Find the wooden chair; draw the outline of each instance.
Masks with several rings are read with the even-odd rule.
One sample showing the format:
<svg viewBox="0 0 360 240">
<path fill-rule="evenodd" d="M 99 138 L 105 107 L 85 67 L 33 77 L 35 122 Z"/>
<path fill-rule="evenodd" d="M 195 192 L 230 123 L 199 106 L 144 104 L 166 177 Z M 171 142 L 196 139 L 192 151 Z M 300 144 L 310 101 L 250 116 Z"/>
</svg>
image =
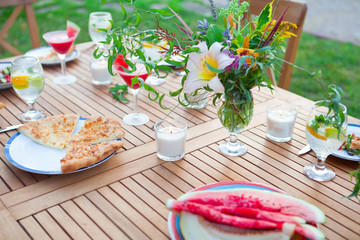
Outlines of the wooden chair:
<svg viewBox="0 0 360 240">
<path fill-rule="evenodd" d="M 36 48 L 41 46 L 39 35 L 39 31 L 37 25 L 32 3 L 36 2 L 38 0 L 0 0 L 0 7 L 5 7 L 16 6 L 16 7 L 10 16 L 5 23 L 0 31 L 0 44 L 6 49 L 15 55 L 21 55 L 22 53 L 7 42 L 4 39 L 7 33 L 16 19 L 19 15 L 23 8 L 25 8 L 26 15 L 29 29 L 30 36 L 33 48 Z"/>
<path fill-rule="evenodd" d="M 291 63 L 295 63 L 296 55 L 297 51 L 303 28 L 306 14 L 307 10 L 307 6 L 305 2 L 285 0 L 279 0 L 277 7 L 276 4 L 278 0 L 274 0 L 273 6 L 274 10 L 276 8 L 274 19 L 278 19 L 286 7 L 290 6 L 285 16 L 284 20 L 291 22 L 297 25 L 299 27 L 292 32 L 298 36 L 289 39 L 286 50 L 284 57 L 284 60 Z M 278 86 L 289 91 L 290 85 L 292 72 L 293 68 L 288 64 L 284 62 L 281 70 L 278 82 Z M 261 11 L 271 0 L 247 0 L 250 4 L 250 13 L 254 15 L 260 15 Z M 270 79 L 275 79 L 273 71 L 268 71 Z"/>
</svg>

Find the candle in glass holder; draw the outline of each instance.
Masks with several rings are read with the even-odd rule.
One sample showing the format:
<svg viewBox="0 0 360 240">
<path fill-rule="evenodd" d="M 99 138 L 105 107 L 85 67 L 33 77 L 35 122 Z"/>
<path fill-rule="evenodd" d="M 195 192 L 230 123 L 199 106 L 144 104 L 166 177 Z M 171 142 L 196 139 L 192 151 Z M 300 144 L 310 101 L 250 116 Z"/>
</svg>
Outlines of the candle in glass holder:
<svg viewBox="0 0 360 240">
<path fill-rule="evenodd" d="M 274 141 L 281 142 L 285 142 L 291 140 L 293 134 L 293 130 L 295 123 L 297 112 L 297 110 L 295 106 L 287 104 L 272 104 L 267 109 L 267 137 Z"/>
<path fill-rule="evenodd" d="M 167 161 L 175 161 L 183 158 L 185 154 L 185 149 L 186 131 L 187 127 L 185 123 L 174 122 L 170 123 L 168 121 L 162 120 L 160 122 L 156 123 L 154 127 L 157 146 L 157 156 L 161 159 Z"/>
<path fill-rule="evenodd" d="M 112 77 L 109 72 L 108 69 L 108 65 L 107 61 L 103 58 L 99 58 L 101 59 L 91 59 L 90 62 L 90 66 L 92 77 L 92 83 L 96 85 L 104 85 L 111 84 L 112 82 Z"/>
</svg>

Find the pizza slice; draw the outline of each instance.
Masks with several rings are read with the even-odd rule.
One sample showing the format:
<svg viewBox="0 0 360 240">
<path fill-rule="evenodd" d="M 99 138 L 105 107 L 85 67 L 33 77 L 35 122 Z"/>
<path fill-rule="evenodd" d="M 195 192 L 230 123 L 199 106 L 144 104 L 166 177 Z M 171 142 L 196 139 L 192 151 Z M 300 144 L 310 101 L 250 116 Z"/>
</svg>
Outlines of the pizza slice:
<svg viewBox="0 0 360 240">
<path fill-rule="evenodd" d="M 58 149 L 64 149 L 66 142 L 70 139 L 73 134 L 80 117 L 79 115 L 73 114 L 66 115 L 58 115 L 45 118 L 37 120 L 38 121 L 29 122 L 18 128 L 18 131 L 38 143 L 46 146 Z"/>
<path fill-rule="evenodd" d="M 84 123 L 84 127 L 67 142 L 67 146 L 72 146 L 82 144 L 94 144 L 102 142 L 115 140 L 124 137 L 125 133 L 122 129 L 120 122 L 114 119 L 109 117 L 99 116 L 92 116 L 87 119 Z"/>
<path fill-rule="evenodd" d="M 103 142 L 98 144 L 92 145 L 83 144 L 79 145 L 75 145 L 68 147 L 66 153 L 65 157 L 60 160 L 62 172 L 65 173 L 74 171 L 81 168 L 89 166 L 98 162 L 102 160 L 110 155 L 119 149 L 123 146 L 123 141 L 113 141 L 111 142 Z"/>
</svg>

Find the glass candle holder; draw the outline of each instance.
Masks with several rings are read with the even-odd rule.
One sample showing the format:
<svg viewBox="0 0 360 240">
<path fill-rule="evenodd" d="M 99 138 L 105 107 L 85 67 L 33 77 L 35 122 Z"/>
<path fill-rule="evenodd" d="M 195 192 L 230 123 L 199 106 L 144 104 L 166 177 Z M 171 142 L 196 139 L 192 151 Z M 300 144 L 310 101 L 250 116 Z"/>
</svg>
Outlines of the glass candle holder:
<svg viewBox="0 0 360 240">
<path fill-rule="evenodd" d="M 102 58 L 97 59 L 93 58 L 91 58 L 90 61 L 90 67 L 92 79 L 92 83 L 95 85 L 104 85 L 111 84 L 112 82 L 112 77 L 108 70 L 108 64 L 106 59 Z"/>
<path fill-rule="evenodd" d="M 297 108 L 293 105 L 289 104 L 282 104 L 278 103 L 276 104 L 272 104 L 268 106 L 267 111 L 267 137 L 271 140 L 278 142 L 286 142 L 291 140 L 292 138 L 297 112 Z"/>
<path fill-rule="evenodd" d="M 156 143 L 157 143 L 157 156 L 161 159 L 167 161 L 175 161 L 179 160 L 183 158 L 185 154 L 185 147 L 187 126 L 185 123 L 174 121 L 168 122 L 170 121 L 162 120 L 157 122 L 154 127 Z"/>
<path fill-rule="evenodd" d="M 201 109 L 207 106 L 208 97 L 207 99 L 209 92 L 203 89 L 199 89 L 201 90 L 198 90 L 196 95 L 193 93 L 186 94 L 186 98 L 184 101 L 184 103 L 188 103 L 187 108 L 196 109 Z"/>
</svg>

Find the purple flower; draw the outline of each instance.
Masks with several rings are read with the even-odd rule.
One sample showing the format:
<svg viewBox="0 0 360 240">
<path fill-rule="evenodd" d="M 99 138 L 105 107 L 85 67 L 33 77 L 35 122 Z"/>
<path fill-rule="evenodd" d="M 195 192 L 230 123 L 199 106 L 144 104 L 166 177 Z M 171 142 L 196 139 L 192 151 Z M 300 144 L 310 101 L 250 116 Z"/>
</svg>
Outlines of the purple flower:
<svg viewBox="0 0 360 240">
<path fill-rule="evenodd" d="M 198 24 L 197 27 L 198 29 L 207 30 L 209 26 L 209 24 L 207 20 L 205 18 L 204 21 L 198 20 Z"/>
</svg>

